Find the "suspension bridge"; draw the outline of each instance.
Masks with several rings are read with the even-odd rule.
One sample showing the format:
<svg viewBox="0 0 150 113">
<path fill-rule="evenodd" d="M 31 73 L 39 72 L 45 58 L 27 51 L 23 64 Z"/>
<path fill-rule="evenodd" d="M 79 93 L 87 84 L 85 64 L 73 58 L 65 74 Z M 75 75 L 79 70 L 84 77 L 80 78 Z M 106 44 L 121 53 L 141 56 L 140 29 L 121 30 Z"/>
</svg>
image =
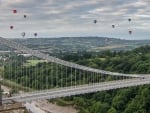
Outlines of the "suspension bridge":
<svg viewBox="0 0 150 113">
<path fill-rule="evenodd" d="M 150 75 L 146 74 L 128 74 L 106 71 L 92 68 L 84 66 L 74 63 L 62 60 L 58 58 L 50 56 L 37 50 L 33 50 L 11 40 L 0 37 L 0 44 L 8 47 L 9 53 L 1 53 L 1 66 L 3 71 L 1 74 L 1 84 L 9 83 L 9 87 L 15 90 L 9 97 L 3 97 L 2 102 L 6 103 L 10 101 L 22 102 L 31 101 L 39 99 L 52 99 L 62 97 L 77 95 L 96 92 L 98 91 L 102 91 L 115 89 L 136 86 L 141 85 L 150 84 Z M 24 57 L 23 54 L 27 54 L 30 55 L 28 58 Z M 34 61 L 38 60 L 40 61 L 37 63 L 32 63 L 29 61 Z"/>
</svg>

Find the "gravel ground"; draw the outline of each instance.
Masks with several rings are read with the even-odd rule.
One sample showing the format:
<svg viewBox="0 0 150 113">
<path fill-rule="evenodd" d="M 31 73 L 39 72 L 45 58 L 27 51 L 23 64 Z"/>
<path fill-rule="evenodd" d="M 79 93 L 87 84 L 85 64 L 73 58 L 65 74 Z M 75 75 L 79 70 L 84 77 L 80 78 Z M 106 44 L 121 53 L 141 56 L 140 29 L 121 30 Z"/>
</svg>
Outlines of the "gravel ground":
<svg viewBox="0 0 150 113">
<path fill-rule="evenodd" d="M 49 113 L 77 113 L 78 111 L 74 108 L 71 106 L 67 106 L 65 107 L 59 106 L 55 104 L 50 103 L 46 100 L 41 100 L 34 102 L 37 106 L 43 110 L 47 111 Z"/>
</svg>

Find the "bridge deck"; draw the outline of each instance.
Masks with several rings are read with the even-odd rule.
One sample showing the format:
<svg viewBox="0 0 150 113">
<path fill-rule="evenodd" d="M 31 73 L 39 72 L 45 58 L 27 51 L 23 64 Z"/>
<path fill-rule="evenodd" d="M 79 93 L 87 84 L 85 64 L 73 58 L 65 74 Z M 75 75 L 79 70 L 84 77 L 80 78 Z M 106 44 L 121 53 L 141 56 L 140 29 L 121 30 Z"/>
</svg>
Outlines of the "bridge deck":
<svg viewBox="0 0 150 113">
<path fill-rule="evenodd" d="M 150 84 L 150 78 L 148 77 L 144 79 L 139 78 L 141 79 L 122 80 L 118 81 L 107 82 L 101 83 L 97 83 L 88 85 L 84 85 L 73 87 L 69 87 L 58 89 L 47 90 L 40 92 L 36 91 L 38 92 L 29 93 L 22 95 L 17 95 L 13 97 L 8 98 L 4 98 L 3 101 L 4 103 L 8 101 L 13 100 L 19 102 L 23 102 L 30 101 L 38 99 L 52 99 L 56 98 L 69 96 L 83 94 L 87 93 L 91 93 L 99 91 L 103 91 L 108 90 L 122 88 L 128 87 L 141 85 Z"/>
</svg>

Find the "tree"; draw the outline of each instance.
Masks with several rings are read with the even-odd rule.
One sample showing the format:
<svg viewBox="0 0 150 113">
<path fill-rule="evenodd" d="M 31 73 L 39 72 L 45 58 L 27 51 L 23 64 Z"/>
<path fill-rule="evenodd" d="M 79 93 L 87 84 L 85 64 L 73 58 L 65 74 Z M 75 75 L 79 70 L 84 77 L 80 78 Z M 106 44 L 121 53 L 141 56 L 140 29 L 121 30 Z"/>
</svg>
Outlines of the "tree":
<svg viewBox="0 0 150 113">
<path fill-rule="evenodd" d="M 118 113 L 116 109 L 112 107 L 108 110 L 108 112 L 106 113 Z"/>
</svg>

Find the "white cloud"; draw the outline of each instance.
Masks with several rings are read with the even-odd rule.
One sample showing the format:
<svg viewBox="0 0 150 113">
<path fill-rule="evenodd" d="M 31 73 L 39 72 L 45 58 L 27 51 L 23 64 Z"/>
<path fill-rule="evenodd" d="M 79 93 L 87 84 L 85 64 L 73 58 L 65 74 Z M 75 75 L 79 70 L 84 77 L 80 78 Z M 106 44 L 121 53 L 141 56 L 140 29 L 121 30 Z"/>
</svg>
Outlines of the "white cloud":
<svg viewBox="0 0 150 113">
<path fill-rule="evenodd" d="M 92 35 L 96 34 L 97 36 L 101 31 L 101 34 L 107 34 L 112 31 L 111 25 L 114 24 L 117 26 L 116 30 L 113 30 L 116 37 L 120 36 L 121 32 L 131 28 L 138 30 L 141 29 L 149 34 L 150 30 L 149 28 L 150 24 L 150 1 L 148 0 L 110 0 L 109 1 L 103 0 L 65 0 L 0 0 L 0 22 L 1 20 L 0 27 L 3 29 L 0 29 L 1 35 L 7 37 L 12 37 L 19 36 L 21 31 L 25 31 L 29 33 L 38 32 L 42 34 L 42 35 L 46 35 L 53 34 L 52 36 L 60 36 L 60 34 L 73 36 L 78 35 L 86 35 L 86 31 L 88 35 Z M 98 24 L 96 25 L 92 23 L 94 19 L 98 19 Z M 13 15 L 12 11 L 13 9 L 17 9 L 18 13 Z M 9 27 L 10 25 L 14 25 L 15 29 L 10 31 Z M 138 32 L 138 36 L 142 38 L 143 33 Z M 27 14 L 27 19 L 24 19 L 22 15 Z M 132 21 L 129 25 L 128 18 L 132 18 Z M 143 36 L 146 38 L 149 38 L 148 34 Z M 127 35 L 122 37 L 129 37 Z M 107 28 L 107 33 L 106 31 Z"/>
</svg>

